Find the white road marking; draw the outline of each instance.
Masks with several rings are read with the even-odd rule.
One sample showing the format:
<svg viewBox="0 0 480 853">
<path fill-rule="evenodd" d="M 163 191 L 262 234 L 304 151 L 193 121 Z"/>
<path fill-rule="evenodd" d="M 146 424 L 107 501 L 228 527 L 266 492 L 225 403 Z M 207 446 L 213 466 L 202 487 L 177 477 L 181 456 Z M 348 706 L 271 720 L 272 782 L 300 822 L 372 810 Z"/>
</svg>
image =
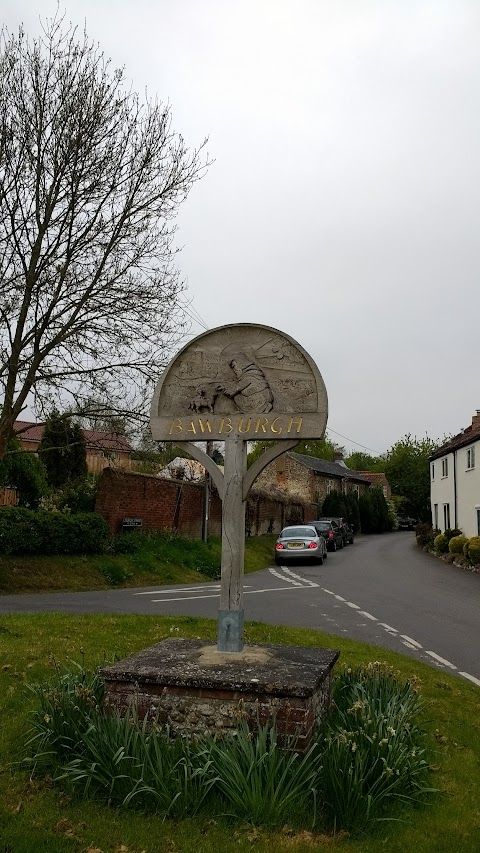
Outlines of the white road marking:
<svg viewBox="0 0 480 853">
<path fill-rule="evenodd" d="M 174 598 L 152 599 L 152 603 L 166 603 L 180 601 L 196 600 L 201 599 L 216 598 L 220 598 L 220 593 L 209 595 L 189 596 Z M 246 590 L 244 594 L 254 594 L 268 592 L 272 592 L 288 590 L 292 591 L 292 584 L 287 587 L 279 587 L 260 589 L 252 589 Z M 295 588 L 308 589 L 308 587 L 297 584 Z"/>
<path fill-rule="evenodd" d="M 285 567 L 283 567 L 283 572 L 287 574 L 293 578 L 306 584 L 312 587 L 318 587 L 318 584 L 309 580 L 306 579 L 292 572 L 292 571 Z"/>
<path fill-rule="evenodd" d="M 346 601 L 346 604 L 350 607 L 359 610 L 359 606 L 351 602 Z"/>
<path fill-rule="evenodd" d="M 459 676 L 460 675 L 469 680 L 475 684 L 480 687 L 480 680 L 473 676 L 465 672 L 459 672 Z"/>
<path fill-rule="evenodd" d="M 271 574 L 280 579 L 283 581 L 286 581 L 296 586 L 302 586 L 304 585 L 295 580 L 291 580 L 287 577 L 275 569 L 271 568 L 270 567 L 269 571 Z"/>
<path fill-rule="evenodd" d="M 322 590 L 323 591 L 327 593 L 328 594 L 334 595 L 335 594 L 331 591 L 325 588 L 321 588 Z"/>
<path fill-rule="evenodd" d="M 208 589 L 216 590 L 221 588 L 220 585 L 215 585 L 213 586 L 204 586 L 186 587 L 171 589 L 150 590 L 146 592 L 139 592 L 132 594 L 135 596 L 157 594 L 166 594 L 180 592 L 210 590 Z"/>
<path fill-rule="evenodd" d="M 179 601 L 192 600 L 212 598 L 220 598 L 220 593 L 210 595 L 190 596 L 180 597 L 176 598 L 152 599 L 152 603 L 166 603 Z"/>
<path fill-rule="evenodd" d="M 365 611 L 361 610 L 359 610 L 358 613 L 369 619 L 373 621 L 378 621 L 376 617 Z"/>
<path fill-rule="evenodd" d="M 423 647 L 422 645 L 407 635 L 400 635 L 405 641 L 415 648 L 422 649 Z"/>
<path fill-rule="evenodd" d="M 337 594 L 334 594 L 334 597 L 338 600 L 344 602 L 346 601 L 343 597 Z"/>
<path fill-rule="evenodd" d="M 379 622 L 379 625 L 385 628 L 386 630 L 395 634 L 398 633 L 397 629 L 394 628 L 390 626 L 386 623 Z"/>
<path fill-rule="evenodd" d="M 438 661 L 440 663 L 454 670 L 457 670 L 457 667 L 450 662 L 431 651 L 426 650 L 426 654 Z"/>
<path fill-rule="evenodd" d="M 405 641 L 407 640 L 402 640 L 402 644 L 407 647 L 411 649 L 416 650 L 416 646 L 411 644 L 412 643 Z"/>
</svg>

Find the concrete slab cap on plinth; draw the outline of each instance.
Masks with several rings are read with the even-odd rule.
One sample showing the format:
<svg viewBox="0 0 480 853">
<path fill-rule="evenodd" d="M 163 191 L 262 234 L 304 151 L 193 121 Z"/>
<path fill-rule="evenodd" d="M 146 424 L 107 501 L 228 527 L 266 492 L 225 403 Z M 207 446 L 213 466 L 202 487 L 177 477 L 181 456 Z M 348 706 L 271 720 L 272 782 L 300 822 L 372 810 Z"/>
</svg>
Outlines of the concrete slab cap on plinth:
<svg viewBox="0 0 480 853">
<path fill-rule="evenodd" d="M 275 722 L 280 740 L 297 735 L 297 748 L 307 749 L 315 730 L 330 704 L 331 696 L 332 671 L 340 652 L 331 649 L 265 645 L 246 646 L 241 653 L 223 653 L 201 640 L 167 639 L 100 671 L 105 682 L 106 704 L 123 712 L 134 705 L 141 720 L 147 715 L 167 727 L 171 735 L 186 736 L 211 735 L 235 731 L 241 719 L 246 719 L 250 728 Z"/>
</svg>

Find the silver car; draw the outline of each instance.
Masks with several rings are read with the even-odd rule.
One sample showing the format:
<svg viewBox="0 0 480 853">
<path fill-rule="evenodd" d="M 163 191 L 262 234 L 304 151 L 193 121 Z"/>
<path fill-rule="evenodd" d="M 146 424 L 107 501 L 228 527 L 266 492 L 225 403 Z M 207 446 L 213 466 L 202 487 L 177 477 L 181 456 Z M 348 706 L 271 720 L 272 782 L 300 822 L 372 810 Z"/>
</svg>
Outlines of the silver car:
<svg viewBox="0 0 480 853">
<path fill-rule="evenodd" d="M 306 559 L 310 559 L 322 565 L 327 556 L 327 550 L 325 540 L 323 536 L 318 534 L 314 527 L 307 525 L 297 525 L 284 528 L 279 535 L 275 548 L 275 562 L 278 566 L 285 561 L 302 558 Z"/>
</svg>

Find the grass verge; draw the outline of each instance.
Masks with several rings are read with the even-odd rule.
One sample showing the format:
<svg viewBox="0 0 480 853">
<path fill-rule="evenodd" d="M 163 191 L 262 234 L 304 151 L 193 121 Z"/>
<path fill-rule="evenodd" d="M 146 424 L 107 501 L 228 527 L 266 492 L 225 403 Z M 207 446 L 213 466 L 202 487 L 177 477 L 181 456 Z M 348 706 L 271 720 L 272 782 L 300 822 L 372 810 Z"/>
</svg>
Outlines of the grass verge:
<svg viewBox="0 0 480 853">
<path fill-rule="evenodd" d="M 336 848 L 347 853 L 451 853 L 479 853 L 480 813 L 478 794 L 480 786 L 480 690 L 474 686 L 394 653 L 381 651 L 381 659 L 395 668 L 403 678 L 420 678 L 422 696 L 428 701 L 429 741 L 435 756 L 434 785 L 443 792 L 426 807 L 399 812 L 399 821 L 380 823 L 370 837 L 355 838 L 342 834 L 324 836 L 285 828 L 280 832 L 259 831 L 248 825 L 234 827 L 225 820 L 210 821 L 205 819 L 166 821 L 138 813 L 117 811 L 91 801 L 77 800 L 47 782 L 29 779 L 27 774 L 10 769 L 25 734 L 28 705 L 26 683 L 48 677 L 56 663 L 74 659 L 88 667 L 131 653 L 171 635 L 214 639 L 216 627 L 213 621 L 191 618 L 160 618 L 144 616 L 68 616 L 57 614 L 3 616 L 0 620 L 0 757 L 0 849 L 15 853 L 89 853 L 214 853 L 232 848 L 240 853 L 254 849 L 260 853 L 291 851 L 304 853 Z M 377 648 L 313 631 L 247 623 L 248 642 L 275 642 L 293 645 L 339 647 L 343 665 L 362 665 L 378 658 Z"/>
<path fill-rule="evenodd" d="M 56 555 L 48 556 L 0 556 L 0 594 L 97 590 L 115 587 L 137 587 L 155 584 L 172 584 L 197 582 L 219 577 L 221 550 L 221 541 L 219 537 L 211 537 L 207 543 L 166 533 L 155 535 L 144 535 L 128 534 L 129 540 L 133 536 L 138 544 L 138 549 L 131 553 L 111 553 L 83 556 Z M 245 548 L 245 573 L 271 566 L 275 536 L 248 537 Z M 121 537 L 120 541 L 125 543 L 127 537 Z"/>
</svg>

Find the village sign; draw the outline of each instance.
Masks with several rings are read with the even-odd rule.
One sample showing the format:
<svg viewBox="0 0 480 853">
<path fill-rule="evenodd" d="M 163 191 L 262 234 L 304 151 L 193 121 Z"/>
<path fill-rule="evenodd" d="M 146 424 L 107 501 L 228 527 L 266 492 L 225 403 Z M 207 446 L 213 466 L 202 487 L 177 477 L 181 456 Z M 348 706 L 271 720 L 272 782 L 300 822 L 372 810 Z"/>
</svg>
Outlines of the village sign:
<svg viewBox="0 0 480 853">
<path fill-rule="evenodd" d="M 317 366 L 300 345 L 287 334 L 266 326 L 251 324 L 240 324 L 219 327 L 200 335 L 184 347 L 168 365 L 156 388 L 151 409 L 151 428 L 154 439 L 182 444 L 192 457 L 201 462 L 211 476 L 222 501 L 222 536 L 221 585 L 217 648 L 223 652 L 241 652 L 243 648 L 243 588 L 245 521 L 245 503 L 255 479 L 270 462 L 303 439 L 323 438 L 326 426 L 328 406 L 326 388 Z M 224 473 L 196 443 L 206 440 L 225 441 Z M 247 469 L 247 442 L 260 439 L 277 441 Z"/>
</svg>

